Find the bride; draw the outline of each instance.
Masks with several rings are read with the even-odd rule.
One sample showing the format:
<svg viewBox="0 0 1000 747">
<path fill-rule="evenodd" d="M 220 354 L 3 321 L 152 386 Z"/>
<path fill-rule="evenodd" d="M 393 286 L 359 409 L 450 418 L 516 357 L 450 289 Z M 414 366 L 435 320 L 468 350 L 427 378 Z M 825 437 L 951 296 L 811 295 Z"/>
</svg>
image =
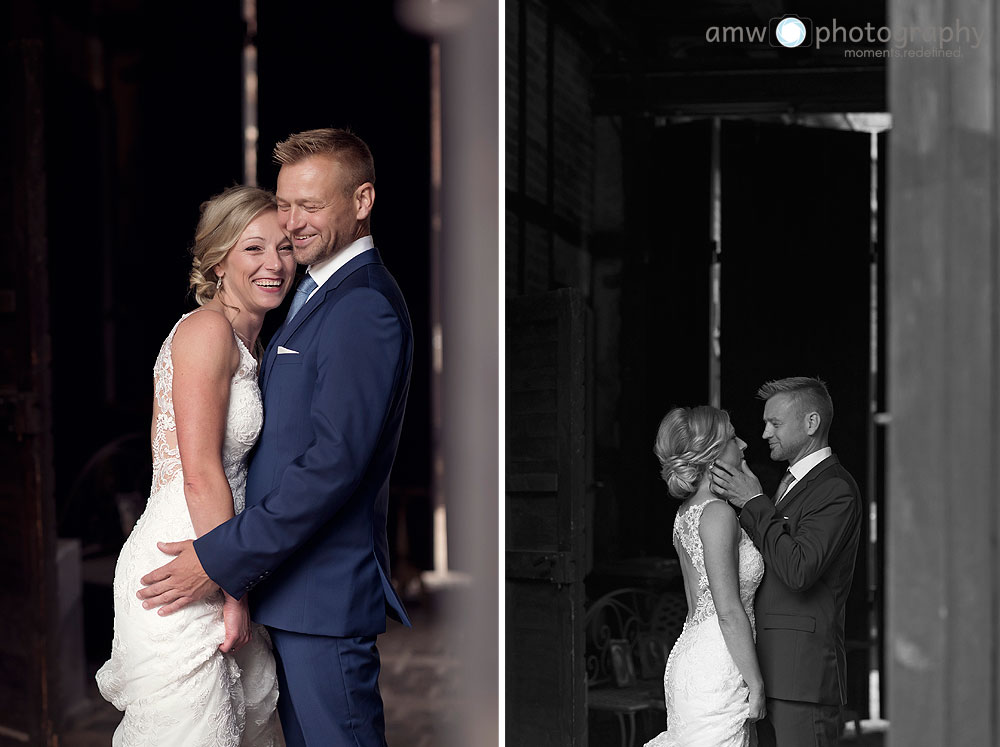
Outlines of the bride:
<svg viewBox="0 0 1000 747">
<path fill-rule="evenodd" d="M 746 444 L 736 436 L 727 413 L 711 406 L 672 409 L 660 423 L 654 450 L 662 466 L 661 473 L 671 495 L 683 501 L 674 522 L 673 541 L 680 560 L 689 612 L 682 632 L 668 658 L 664 675 L 667 730 L 647 743 L 646 747 L 748 747 L 754 735 L 753 723 L 765 715 L 765 693 L 755 650 L 753 600 L 764 571 L 762 557 L 740 525 L 731 507 L 712 493 L 708 468 L 714 463 L 738 468 Z"/>
<path fill-rule="evenodd" d="M 250 622 L 246 595 L 240 601 L 220 592 L 167 617 L 145 610 L 135 594 L 141 576 L 170 558 L 157 550 L 156 540 L 183 540 L 202 535 L 243 509 L 247 454 L 258 438 L 263 418 L 254 351 L 265 313 L 279 306 L 293 280 L 295 268 L 291 244 L 279 226 L 275 197 L 255 187 L 233 187 L 203 204 L 194 244 L 190 286 L 200 308 L 181 317 L 164 341 L 154 367 L 154 398 L 152 427 L 153 483 L 147 506 L 124 545 L 116 567 L 114 583 L 115 624 L 111 658 L 96 674 L 101 694 L 125 714 L 114 735 L 113 747 L 140 745 L 266 746 L 283 744 L 275 708 L 278 695 L 274 661 L 266 631 Z"/>
</svg>

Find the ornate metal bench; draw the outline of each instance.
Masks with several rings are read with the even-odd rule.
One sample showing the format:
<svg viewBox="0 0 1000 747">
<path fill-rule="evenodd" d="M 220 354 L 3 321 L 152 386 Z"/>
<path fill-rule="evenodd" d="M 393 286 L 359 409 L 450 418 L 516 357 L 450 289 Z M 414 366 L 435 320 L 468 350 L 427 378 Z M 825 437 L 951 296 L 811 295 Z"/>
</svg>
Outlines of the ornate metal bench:
<svg viewBox="0 0 1000 747">
<path fill-rule="evenodd" d="M 618 719 L 622 747 L 633 747 L 637 730 L 635 714 L 648 710 L 664 711 L 663 673 L 667 657 L 682 628 L 688 610 L 684 594 L 673 592 L 656 593 L 638 588 L 623 588 L 604 595 L 588 607 L 585 617 L 587 692 L 588 709 L 613 713 Z"/>
</svg>

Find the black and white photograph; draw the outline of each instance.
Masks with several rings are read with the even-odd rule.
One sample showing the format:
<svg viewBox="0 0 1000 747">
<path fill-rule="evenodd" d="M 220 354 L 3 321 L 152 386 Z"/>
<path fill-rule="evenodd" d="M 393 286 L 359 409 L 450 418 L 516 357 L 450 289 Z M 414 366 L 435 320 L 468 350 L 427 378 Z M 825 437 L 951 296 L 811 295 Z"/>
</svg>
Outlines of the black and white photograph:
<svg viewBox="0 0 1000 747">
<path fill-rule="evenodd" d="M 916 2 L 574 2 L 518 0 L 505 4 L 504 211 L 505 728 L 507 745 L 779 746 L 996 744 L 997 604 L 998 303 L 996 7 Z"/>
</svg>

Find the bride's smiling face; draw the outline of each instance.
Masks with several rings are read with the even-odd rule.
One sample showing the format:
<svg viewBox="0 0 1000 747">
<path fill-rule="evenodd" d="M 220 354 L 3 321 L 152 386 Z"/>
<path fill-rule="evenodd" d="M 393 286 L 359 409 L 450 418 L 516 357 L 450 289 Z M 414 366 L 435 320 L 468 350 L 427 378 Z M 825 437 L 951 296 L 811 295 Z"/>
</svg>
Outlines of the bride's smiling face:
<svg viewBox="0 0 1000 747">
<path fill-rule="evenodd" d="M 217 272 L 223 279 L 223 291 L 222 300 L 231 305 L 248 310 L 252 313 L 263 313 L 278 306 L 291 286 L 296 265 L 293 255 L 292 244 L 279 225 L 278 216 L 276 210 L 266 210 L 249 223 L 233 247 L 219 264 Z"/>
</svg>

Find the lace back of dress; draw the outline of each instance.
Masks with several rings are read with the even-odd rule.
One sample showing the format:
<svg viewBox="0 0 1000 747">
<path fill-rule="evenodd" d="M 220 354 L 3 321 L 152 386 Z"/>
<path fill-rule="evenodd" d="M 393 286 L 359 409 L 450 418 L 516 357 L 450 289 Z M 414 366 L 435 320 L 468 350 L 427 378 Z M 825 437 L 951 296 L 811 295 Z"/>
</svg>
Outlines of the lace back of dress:
<svg viewBox="0 0 1000 747">
<path fill-rule="evenodd" d="M 707 501 L 677 514 L 674 525 L 675 544 L 679 543 L 690 560 L 692 567 L 698 575 L 696 598 L 696 606 L 688 620 L 691 624 L 698 623 L 716 614 L 716 609 L 710 588 L 704 558 L 704 549 L 700 534 L 700 525 L 703 512 L 709 501 Z M 739 529 L 740 537 L 738 548 L 738 570 L 741 601 L 753 627 L 755 623 L 753 609 L 754 596 L 764 573 L 764 566 L 762 556 L 743 529 Z"/>
<path fill-rule="evenodd" d="M 697 598 L 696 606 L 689 618 L 690 623 L 697 623 L 715 614 L 715 608 L 708 582 L 704 559 L 704 550 L 699 531 L 702 514 L 708 502 L 704 502 L 677 514 L 674 526 L 674 535 L 689 558 L 694 569 L 698 575 Z"/>
<path fill-rule="evenodd" d="M 172 397 L 173 369 L 171 351 L 172 340 L 179 324 L 188 315 L 184 315 L 177 323 L 162 344 L 154 366 L 154 398 L 151 442 L 153 467 L 152 493 L 156 493 L 171 481 L 181 471 L 181 463 L 177 444 L 176 427 Z"/>
</svg>

